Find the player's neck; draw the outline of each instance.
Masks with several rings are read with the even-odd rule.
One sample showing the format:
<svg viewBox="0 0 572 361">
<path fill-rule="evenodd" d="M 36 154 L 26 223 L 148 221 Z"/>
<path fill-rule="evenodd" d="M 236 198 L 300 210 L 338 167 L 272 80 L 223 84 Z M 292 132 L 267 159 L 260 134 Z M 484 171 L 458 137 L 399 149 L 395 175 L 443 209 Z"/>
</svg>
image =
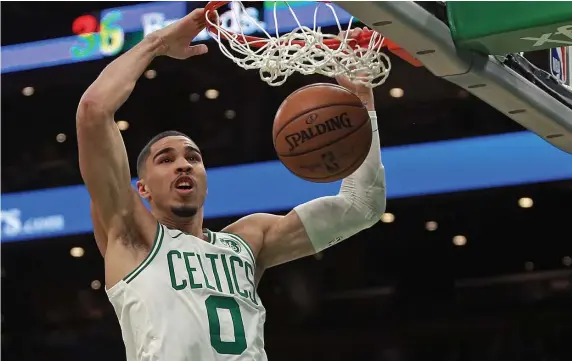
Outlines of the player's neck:
<svg viewBox="0 0 572 361">
<path fill-rule="evenodd" d="M 181 218 L 170 215 L 156 214 L 155 217 L 160 223 L 171 229 L 176 229 L 186 233 L 191 234 L 199 238 L 203 239 L 203 211 L 201 207 L 195 216 L 191 217 Z"/>
</svg>

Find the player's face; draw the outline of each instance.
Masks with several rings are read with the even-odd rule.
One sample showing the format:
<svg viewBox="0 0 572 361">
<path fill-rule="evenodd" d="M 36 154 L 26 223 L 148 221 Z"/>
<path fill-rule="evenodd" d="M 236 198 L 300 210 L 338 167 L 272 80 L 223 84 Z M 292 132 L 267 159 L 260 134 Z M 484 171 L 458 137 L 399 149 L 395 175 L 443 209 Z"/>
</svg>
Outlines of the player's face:
<svg viewBox="0 0 572 361">
<path fill-rule="evenodd" d="M 206 174 L 201 154 L 196 144 L 185 137 L 179 136 L 170 136 L 160 140 L 153 145 L 145 168 L 144 183 L 148 194 L 142 194 L 153 206 L 163 211 L 171 212 L 175 216 L 184 218 L 194 216 L 198 210 L 203 206 L 207 191 Z"/>
</svg>

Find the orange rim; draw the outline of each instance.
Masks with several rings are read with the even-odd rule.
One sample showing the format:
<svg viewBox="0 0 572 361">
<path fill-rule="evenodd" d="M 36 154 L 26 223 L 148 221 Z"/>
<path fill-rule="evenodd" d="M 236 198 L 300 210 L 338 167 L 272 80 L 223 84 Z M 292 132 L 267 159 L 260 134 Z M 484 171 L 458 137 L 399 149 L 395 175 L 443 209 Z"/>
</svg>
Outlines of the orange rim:
<svg viewBox="0 0 572 361">
<path fill-rule="evenodd" d="M 270 41 L 269 39 L 253 36 L 241 35 L 228 31 L 237 36 L 232 39 L 242 44 L 249 45 L 258 48 L 262 47 Z M 362 47 L 368 47 L 369 43 L 374 31 L 368 29 L 363 31 L 357 39 L 350 39 L 349 43 L 353 48 Z M 205 7 L 205 18 L 208 17 L 208 14 L 215 11 L 226 4 L 230 3 L 230 1 L 210 1 Z M 218 29 L 207 21 L 206 26 L 207 30 L 212 34 L 228 41 L 232 40 L 225 34 L 220 33 Z M 337 49 L 341 45 L 341 41 L 337 39 L 325 39 L 322 44 L 331 49 Z M 305 46 L 305 41 L 301 40 L 296 40 L 287 42 L 290 44 Z M 383 43 L 380 47 L 386 46 Z"/>
<path fill-rule="evenodd" d="M 260 48 L 266 45 L 271 40 L 264 38 L 246 35 L 241 35 L 228 31 L 236 36 L 231 39 L 225 33 L 221 33 L 218 29 L 207 21 L 206 26 L 207 31 L 216 37 L 219 37 L 228 41 L 234 40 L 242 44 Z M 386 38 L 375 48 L 387 47 L 391 52 L 414 66 L 419 67 L 423 66 L 421 62 L 401 48 L 400 46 Z M 367 48 L 373 35 L 374 31 L 367 29 L 362 32 L 358 38 L 349 40 L 349 44 L 353 49 L 360 47 Z M 209 13 L 214 12 L 221 7 L 231 2 L 229 1 L 209 1 L 205 7 L 205 18 L 207 18 Z M 341 45 L 341 41 L 337 39 L 325 39 L 322 44 L 331 49 L 337 49 Z M 304 46 L 306 43 L 302 40 L 287 41 L 290 44 Z"/>
</svg>

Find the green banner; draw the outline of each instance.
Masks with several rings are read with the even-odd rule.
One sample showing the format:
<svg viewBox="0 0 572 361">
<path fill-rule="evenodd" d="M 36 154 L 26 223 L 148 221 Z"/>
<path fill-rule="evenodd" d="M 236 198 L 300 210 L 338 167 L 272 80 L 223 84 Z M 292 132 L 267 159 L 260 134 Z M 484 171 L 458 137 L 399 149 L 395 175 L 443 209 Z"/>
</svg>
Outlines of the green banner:
<svg viewBox="0 0 572 361">
<path fill-rule="evenodd" d="M 572 1 L 454 1 L 447 3 L 448 20 L 452 36 L 457 47 L 482 52 L 487 54 L 502 55 L 510 53 L 523 52 L 554 48 L 562 46 L 572 46 Z"/>
</svg>

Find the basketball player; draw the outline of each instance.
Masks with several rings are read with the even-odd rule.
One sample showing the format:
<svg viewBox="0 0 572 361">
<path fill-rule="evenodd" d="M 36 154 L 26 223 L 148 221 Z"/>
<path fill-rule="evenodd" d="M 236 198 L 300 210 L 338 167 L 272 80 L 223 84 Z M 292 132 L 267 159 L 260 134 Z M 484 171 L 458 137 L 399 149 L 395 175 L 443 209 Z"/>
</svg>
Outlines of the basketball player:
<svg viewBox="0 0 572 361">
<path fill-rule="evenodd" d="M 204 10 L 197 9 L 179 21 L 151 34 L 135 47 L 111 63 L 83 95 L 77 111 L 77 130 L 81 173 L 91 197 L 95 236 L 104 258 L 106 291 L 119 319 L 128 361 L 143 360 L 178 361 L 266 360 L 263 336 L 265 310 L 256 292 L 258 282 L 265 269 L 318 252 L 375 224 L 385 209 L 385 180 L 371 90 L 351 84 L 348 80 L 339 79 L 339 83 L 356 91 L 371 112 L 373 128 L 371 151 L 360 168 L 344 180 L 337 195 L 317 199 L 297 207 L 287 215 L 253 214 L 241 219 L 218 232 L 203 229 L 203 207 L 207 191 L 207 177 L 199 147 L 187 135 L 177 132 L 166 132 L 154 137 L 142 151 L 137 162 L 138 175 L 137 190 L 132 188 L 126 150 L 120 133 L 114 121 L 114 114 L 130 95 L 138 79 L 156 56 L 184 59 L 206 53 L 206 45 L 189 46 L 190 41 L 204 28 Z M 150 203 L 150 211 L 143 205 L 142 197 Z"/>
</svg>

